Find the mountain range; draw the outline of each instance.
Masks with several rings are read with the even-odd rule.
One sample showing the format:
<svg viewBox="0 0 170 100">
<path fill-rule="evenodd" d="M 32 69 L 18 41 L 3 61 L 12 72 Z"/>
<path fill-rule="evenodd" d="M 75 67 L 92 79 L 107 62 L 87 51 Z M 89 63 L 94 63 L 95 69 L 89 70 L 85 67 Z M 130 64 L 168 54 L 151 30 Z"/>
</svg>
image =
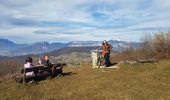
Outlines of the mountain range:
<svg viewBox="0 0 170 100">
<path fill-rule="evenodd" d="M 11 41 L 7 39 L 4 39 L 0 38 L 0 55 L 3 56 L 17 56 L 31 54 L 39 54 L 44 53 L 51 52 L 59 50 L 61 52 L 62 49 L 60 48 L 68 49 L 68 50 L 65 51 L 71 50 L 75 50 L 74 49 L 70 49 L 71 48 L 80 47 L 84 47 L 84 50 L 87 46 L 89 50 L 89 47 L 96 47 L 101 45 L 102 41 L 74 41 L 66 43 L 54 43 L 44 42 L 40 42 L 29 44 L 18 44 Z M 140 45 L 140 43 L 136 42 L 130 42 L 115 40 L 110 40 L 109 42 L 113 47 L 113 51 L 121 51 L 125 49 L 123 48 L 129 47 L 138 48 Z M 69 47 L 70 47 L 69 49 L 68 48 Z"/>
</svg>

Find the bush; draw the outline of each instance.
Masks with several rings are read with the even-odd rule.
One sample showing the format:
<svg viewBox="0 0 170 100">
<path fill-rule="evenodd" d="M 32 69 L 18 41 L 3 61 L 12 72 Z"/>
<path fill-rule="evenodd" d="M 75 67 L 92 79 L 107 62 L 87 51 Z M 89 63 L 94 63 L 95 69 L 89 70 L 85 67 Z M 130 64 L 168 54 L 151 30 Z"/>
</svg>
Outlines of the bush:
<svg viewBox="0 0 170 100">
<path fill-rule="evenodd" d="M 170 32 L 166 32 L 168 33 L 160 33 L 156 34 L 153 40 L 152 39 L 152 44 L 157 58 L 161 59 L 164 58 L 170 58 Z"/>
<path fill-rule="evenodd" d="M 0 61 L 0 70 L 1 68 L 0 72 L 0 76 L 1 78 L 7 75 L 12 75 L 16 73 L 21 66 L 21 64 L 16 61 L 12 60 L 3 60 L 5 61 Z"/>
<path fill-rule="evenodd" d="M 136 48 L 130 47 L 126 47 L 124 51 L 120 53 L 116 53 L 111 55 L 111 60 L 115 61 L 115 62 L 119 61 L 132 60 L 149 59 L 169 59 L 170 57 L 170 31 L 166 32 L 159 32 L 154 34 L 153 36 L 149 35 L 145 35 L 141 40 L 141 44 L 140 48 L 134 49 Z"/>
</svg>

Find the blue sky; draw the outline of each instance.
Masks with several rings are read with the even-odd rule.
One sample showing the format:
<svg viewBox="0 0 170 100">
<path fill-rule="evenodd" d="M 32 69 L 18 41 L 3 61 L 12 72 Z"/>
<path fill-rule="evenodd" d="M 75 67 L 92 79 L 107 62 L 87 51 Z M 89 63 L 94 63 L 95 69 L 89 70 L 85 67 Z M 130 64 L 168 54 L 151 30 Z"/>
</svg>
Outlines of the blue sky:
<svg viewBox="0 0 170 100">
<path fill-rule="evenodd" d="M 147 33 L 152 33 L 157 31 L 169 29 L 170 25 L 170 0 L 0 0 L 0 38 L 5 38 L 9 39 L 18 43 L 31 43 L 40 41 L 57 42 L 79 41 L 81 40 L 85 41 L 90 40 L 105 40 L 116 39 L 118 38 L 122 40 L 129 41 L 140 41 L 141 37 L 142 37 Z"/>
</svg>

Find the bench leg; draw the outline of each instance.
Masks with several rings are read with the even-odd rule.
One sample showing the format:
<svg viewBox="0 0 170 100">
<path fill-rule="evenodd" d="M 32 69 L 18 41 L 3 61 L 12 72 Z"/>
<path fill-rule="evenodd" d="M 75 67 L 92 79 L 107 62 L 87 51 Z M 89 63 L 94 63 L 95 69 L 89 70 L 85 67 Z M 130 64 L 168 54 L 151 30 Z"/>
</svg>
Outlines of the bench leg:
<svg viewBox="0 0 170 100">
<path fill-rule="evenodd" d="M 25 77 L 26 79 L 26 73 L 24 68 L 23 79 L 23 85 L 25 85 L 26 81 Z"/>
</svg>

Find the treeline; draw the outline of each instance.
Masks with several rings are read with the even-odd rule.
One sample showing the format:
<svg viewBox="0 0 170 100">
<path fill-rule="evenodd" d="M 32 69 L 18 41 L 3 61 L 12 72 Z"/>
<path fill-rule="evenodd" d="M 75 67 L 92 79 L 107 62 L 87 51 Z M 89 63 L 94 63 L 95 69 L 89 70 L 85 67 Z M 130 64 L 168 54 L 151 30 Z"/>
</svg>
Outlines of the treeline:
<svg viewBox="0 0 170 100">
<path fill-rule="evenodd" d="M 139 48 L 135 49 L 131 47 L 127 47 L 124 51 L 120 53 L 116 53 L 112 54 L 111 59 L 114 61 L 130 60 L 134 60 L 149 59 L 170 59 L 170 31 L 166 31 L 168 32 L 160 32 L 156 33 L 153 35 L 145 35 L 141 40 L 141 46 Z"/>
</svg>

